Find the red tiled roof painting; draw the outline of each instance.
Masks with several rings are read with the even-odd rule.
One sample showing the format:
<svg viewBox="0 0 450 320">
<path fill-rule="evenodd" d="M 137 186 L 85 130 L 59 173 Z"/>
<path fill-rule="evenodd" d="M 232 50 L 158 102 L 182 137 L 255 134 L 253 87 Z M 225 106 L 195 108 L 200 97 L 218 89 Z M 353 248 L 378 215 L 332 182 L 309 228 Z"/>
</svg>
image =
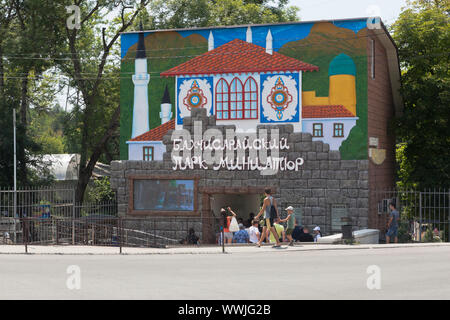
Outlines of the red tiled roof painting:
<svg viewBox="0 0 450 320">
<path fill-rule="evenodd" d="M 208 74 L 244 73 L 257 72 L 288 71 L 318 71 L 319 67 L 298 60 L 284 55 L 274 51 L 273 54 L 268 54 L 263 47 L 243 41 L 243 40 L 236 39 L 219 47 L 194 58 L 162 73 L 161 76 L 193 75 Z"/>
<path fill-rule="evenodd" d="M 319 118 L 333 118 L 356 117 L 342 105 L 325 105 L 321 106 L 302 106 L 302 119 Z M 169 121 L 145 133 L 130 140 L 131 141 L 162 141 L 163 137 L 166 135 L 169 130 L 175 130 L 175 118 Z"/>
<path fill-rule="evenodd" d="M 341 105 L 323 105 L 319 106 L 302 106 L 302 119 L 319 118 L 339 118 L 356 117 L 347 109 Z"/>
<path fill-rule="evenodd" d="M 162 141 L 164 136 L 166 135 L 169 130 L 174 130 L 175 128 L 175 119 L 173 119 L 169 121 L 145 133 L 130 140 L 131 141 Z"/>
</svg>

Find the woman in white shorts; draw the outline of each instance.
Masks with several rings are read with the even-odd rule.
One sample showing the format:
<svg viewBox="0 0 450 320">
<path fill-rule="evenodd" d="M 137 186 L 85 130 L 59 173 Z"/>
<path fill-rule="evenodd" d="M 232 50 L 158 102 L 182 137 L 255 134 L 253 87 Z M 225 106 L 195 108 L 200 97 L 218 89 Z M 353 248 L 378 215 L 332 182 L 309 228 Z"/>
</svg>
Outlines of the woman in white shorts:
<svg viewBox="0 0 450 320">
<path fill-rule="evenodd" d="M 229 207 L 228 210 L 222 207 L 221 212 L 221 214 L 223 219 L 224 235 L 225 243 L 232 244 L 233 234 L 229 229 L 231 222 L 232 218 L 237 216 L 236 215 Z M 228 213 L 230 213 L 233 215 L 228 215 Z"/>
</svg>

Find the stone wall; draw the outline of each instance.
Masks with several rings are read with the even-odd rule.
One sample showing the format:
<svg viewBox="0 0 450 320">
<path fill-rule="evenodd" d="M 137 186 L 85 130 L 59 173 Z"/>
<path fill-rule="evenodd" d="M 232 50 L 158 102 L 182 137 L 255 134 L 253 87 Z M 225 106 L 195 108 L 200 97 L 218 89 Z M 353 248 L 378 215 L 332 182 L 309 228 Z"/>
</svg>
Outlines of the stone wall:
<svg viewBox="0 0 450 320">
<path fill-rule="evenodd" d="M 203 237 L 213 240 L 213 235 L 205 235 L 213 232 L 214 228 L 205 228 L 206 221 L 212 221 L 213 217 L 209 207 L 209 195 L 221 193 L 261 193 L 265 187 L 270 187 L 275 191 L 274 195 L 281 209 L 291 205 L 296 208 L 301 208 L 303 213 L 302 224 L 309 227 L 320 226 L 324 234 L 330 233 L 331 224 L 331 205 L 344 205 L 348 210 L 349 215 L 352 219 L 356 229 L 368 227 L 368 210 L 369 200 L 368 177 L 368 160 L 341 160 L 340 151 L 330 151 L 329 145 L 318 141 L 312 141 L 311 134 L 301 133 L 293 133 L 293 125 L 278 125 L 276 126 L 258 126 L 258 129 L 277 127 L 280 131 L 280 138 L 286 137 L 290 148 L 286 155 L 291 161 L 301 156 L 305 161 L 300 171 L 280 171 L 276 175 L 264 176 L 258 171 L 199 170 L 173 171 L 170 151 L 172 150 L 171 137 L 172 132 L 168 133 L 163 140 L 167 147 L 168 152 L 164 154 L 163 161 L 146 162 L 140 161 L 116 161 L 111 164 L 111 180 L 112 186 L 117 192 L 119 204 L 119 214 L 123 216 L 129 214 L 129 180 L 131 176 L 154 176 L 169 175 L 174 178 L 197 176 L 198 180 L 198 223 L 203 225 Z M 204 110 L 193 110 L 192 117 L 185 118 L 183 127 L 193 133 L 193 121 L 203 121 L 204 129 L 215 128 L 221 130 L 225 134 L 225 130 L 235 126 L 217 126 L 214 117 L 207 117 Z"/>
</svg>

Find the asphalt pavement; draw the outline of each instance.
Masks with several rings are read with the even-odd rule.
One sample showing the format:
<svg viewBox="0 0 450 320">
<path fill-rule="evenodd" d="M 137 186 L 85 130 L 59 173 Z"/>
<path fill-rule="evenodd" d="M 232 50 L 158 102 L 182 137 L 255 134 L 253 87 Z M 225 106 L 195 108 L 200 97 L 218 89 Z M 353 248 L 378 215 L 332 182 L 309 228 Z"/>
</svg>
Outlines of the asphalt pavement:
<svg viewBox="0 0 450 320">
<path fill-rule="evenodd" d="M 450 245 L 379 246 L 309 246 L 281 249 L 246 247 L 229 248 L 227 254 L 221 254 L 219 248 L 191 248 L 172 252 L 166 251 L 130 251 L 124 255 L 117 255 L 117 248 L 109 248 L 111 252 L 95 252 L 88 254 L 72 249 L 72 253 L 61 254 L 57 252 L 26 255 L 12 252 L 5 254 L 5 248 L 0 246 L 0 299 L 223 299 L 257 300 L 267 299 L 450 299 L 450 249 Z"/>
</svg>

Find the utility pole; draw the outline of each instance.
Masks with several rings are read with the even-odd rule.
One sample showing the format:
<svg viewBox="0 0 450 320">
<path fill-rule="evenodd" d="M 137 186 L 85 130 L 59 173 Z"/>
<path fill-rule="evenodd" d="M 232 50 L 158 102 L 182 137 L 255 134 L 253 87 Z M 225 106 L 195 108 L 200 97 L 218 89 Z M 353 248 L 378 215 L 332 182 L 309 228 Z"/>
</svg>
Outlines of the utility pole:
<svg viewBox="0 0 450 320">
<path fill-rule="evenodd" d="M 14 154 L 14 202 L 13 215 L 13 219 L 15 219 L 17 214 L 17 162 L 16 141 L 16 108 L 13 108 L 13 134 Z M 16 243 L 17 239 L 16 235 L 16 231 L 15 229 L 14 236 L 14 242 Z"/>
</svg>

